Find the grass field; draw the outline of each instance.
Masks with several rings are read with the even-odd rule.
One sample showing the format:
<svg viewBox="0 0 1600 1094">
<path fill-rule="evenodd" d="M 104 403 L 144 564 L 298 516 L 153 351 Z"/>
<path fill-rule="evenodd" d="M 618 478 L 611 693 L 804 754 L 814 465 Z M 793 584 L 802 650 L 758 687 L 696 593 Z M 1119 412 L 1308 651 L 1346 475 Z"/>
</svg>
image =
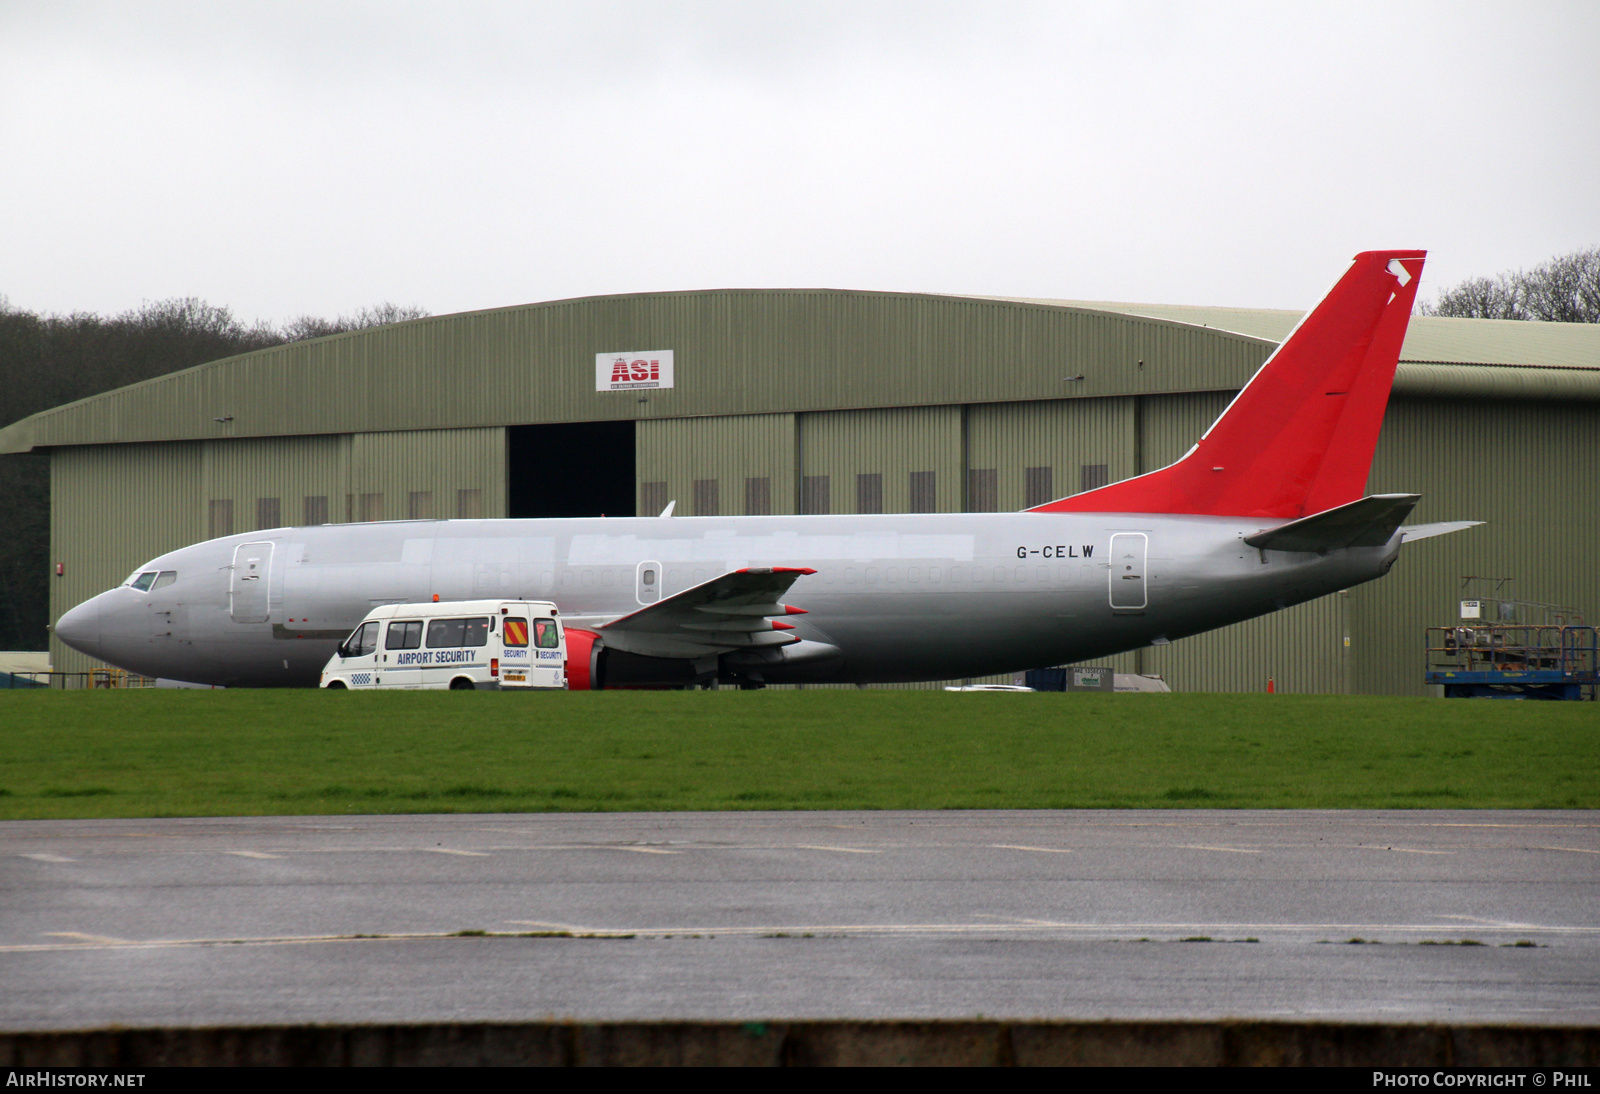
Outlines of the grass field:
<svg viewBox="0 0 1600 1094">
<path fill-rule="evenodd" d="M 516 695 L 488 693 L 150 690 L 142 692 L 0 692 L 0 819 L 352 813 L 768 809 L 896 809 L 1194 807 L 1297 808 L 1592 808 L 1600 805 L 1600 709 L 1590 704 L 1341 697 L 1190 694 L 1160 696 L 828 691 L 617 692 Z"/>
</svg>

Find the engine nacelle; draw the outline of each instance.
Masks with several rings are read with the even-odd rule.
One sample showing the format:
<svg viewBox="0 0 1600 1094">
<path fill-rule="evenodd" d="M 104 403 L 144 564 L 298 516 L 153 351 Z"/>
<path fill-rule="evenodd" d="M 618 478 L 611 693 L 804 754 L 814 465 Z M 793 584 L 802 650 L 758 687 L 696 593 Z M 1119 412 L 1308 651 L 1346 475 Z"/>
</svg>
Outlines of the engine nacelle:
<svg viewBox="0 0 1600 1094">
<path fill-rule="evenodd" d="M 646 657 L 607 647 L 602 636 L 593 631 L 570 628 L 565 631 L 567 646 L 566 676 L 569 690 L 643 689 L 691 687 L 700 681 L 693 661 L 681 658 Z"/>
<path fill-rule="evenodd" d="M 593 690 L 591 682 L 594 677 L 594 659 L 599 637 L 595 632 L 576 628 L 566 628 L 567 659 L 565 663 L 565 674 L 568 690 Z"/>
</svg>

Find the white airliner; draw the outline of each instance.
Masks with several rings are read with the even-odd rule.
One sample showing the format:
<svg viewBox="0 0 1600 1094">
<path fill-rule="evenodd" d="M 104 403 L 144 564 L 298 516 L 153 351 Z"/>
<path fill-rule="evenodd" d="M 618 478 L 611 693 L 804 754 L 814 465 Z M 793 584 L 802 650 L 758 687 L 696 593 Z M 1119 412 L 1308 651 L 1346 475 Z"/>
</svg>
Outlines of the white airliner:
<svg viewBox="0 0 1600 1094">
<path fill-rule="evenodd" d="M 336 646 L 378 604 L 492 597 L 556 601 L 568 628 L 570 687 L 679 686 L 710 683 L 889 682 L 973 677 L 1085 660 L 1180 639 L 1382 577 L 1395 562 L 1403 540 L 1457 530 L 1471 521 L 1402 528 L 1418 495 L 1362 496 L 1426 252 L 1406 250 L 1361 253 L 1185 457 L 1166 468 L 1017 513 L 824 516 L 671 517 L 568 519 L 409 521 L 286 528 L 219 538 L 165 554 L 58 620 L 57 635 L 74 649 L 144 675 L 231 686 L 312 686 Z"/>
</svg>

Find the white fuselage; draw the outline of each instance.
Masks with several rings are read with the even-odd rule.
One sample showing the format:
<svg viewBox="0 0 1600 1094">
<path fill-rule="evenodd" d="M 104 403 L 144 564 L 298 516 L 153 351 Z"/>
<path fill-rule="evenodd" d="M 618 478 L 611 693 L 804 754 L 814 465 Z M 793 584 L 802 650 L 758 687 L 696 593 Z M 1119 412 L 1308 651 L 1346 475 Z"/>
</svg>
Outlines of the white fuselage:
<svg viewBox="0 0 1600 1094">
<path fill-rule="evenodd" d="M 765 682 L 891 682 L 972 677 L 1080 661 L 1182 637 L 1259 615 L 1376 578 L 1391 567 L 1401 542 L 1399 531 L 1383 546 L 1310 553 L 1256 550 L 1242 539 L 1281 520 L 1164 515 L 1024 512 L 972 514 L 410 521 L 275 529 L 208 541 L 158 557 L 141 570 L 177 576 L 145 591 L 124 584 L 63 615 L 56 630 L 67 644 L 113 664 L 152 676 L 236 686 L 312 686 L 334 649 L 377 604 L 443 599 L 528 598 L 555 601 L 569 627 L 596 626 L 742 567 L 811 567 L 817 573 L 798 579 L 784 600 L 806 611 L 791 620 L 806 649 L 834 648 L 838 655 L 767 667 Z M 641 583 L 647 564 L 661 574 L 659 589 Z"/>
</svg>

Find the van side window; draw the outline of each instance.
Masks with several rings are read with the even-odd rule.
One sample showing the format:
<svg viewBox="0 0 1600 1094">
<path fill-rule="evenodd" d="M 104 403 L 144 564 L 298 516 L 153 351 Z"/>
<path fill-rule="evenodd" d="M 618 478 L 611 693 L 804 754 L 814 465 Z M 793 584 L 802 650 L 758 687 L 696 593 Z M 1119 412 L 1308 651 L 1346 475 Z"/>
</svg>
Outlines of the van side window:
<svg viewBox="0 0 1600 1094">
<path fill-rule="evenodd" d="M 427 647 L 434 648 L 485 647 L 490 632 L 488 617 L 440 619 L 430 621 L 427 630 Z"/>
<path fill-rule="evenodd" d="M 528 646 L 527 619 L 507 616 L 504 621 L 503 628 L 503 642 L 506 647 L 521 648 Z"/>
<path fill-rule="evenodd" d="M 428 648 L 459 647 L 463 645 L 462 638 L 466 623 L 465 619 L 457 618 L 455 619 L 437 619 L 429 621 L 427 632 L 427 644 Z"/>
<path fill-rule="evenodd" d="M 543 649 L 554 649 L 559 648 L 559 631 L 555 620 L 548 618 L 540 618 L 535 621 L 535 631 L 537 647 Z"/>
<path fill-rule="evenodd" d="M 422 621 L 408 621 L 389 623 L 385 645 L 387 650 L 408 650 L 420 648 L 422 633 Z"/>
</svg>

